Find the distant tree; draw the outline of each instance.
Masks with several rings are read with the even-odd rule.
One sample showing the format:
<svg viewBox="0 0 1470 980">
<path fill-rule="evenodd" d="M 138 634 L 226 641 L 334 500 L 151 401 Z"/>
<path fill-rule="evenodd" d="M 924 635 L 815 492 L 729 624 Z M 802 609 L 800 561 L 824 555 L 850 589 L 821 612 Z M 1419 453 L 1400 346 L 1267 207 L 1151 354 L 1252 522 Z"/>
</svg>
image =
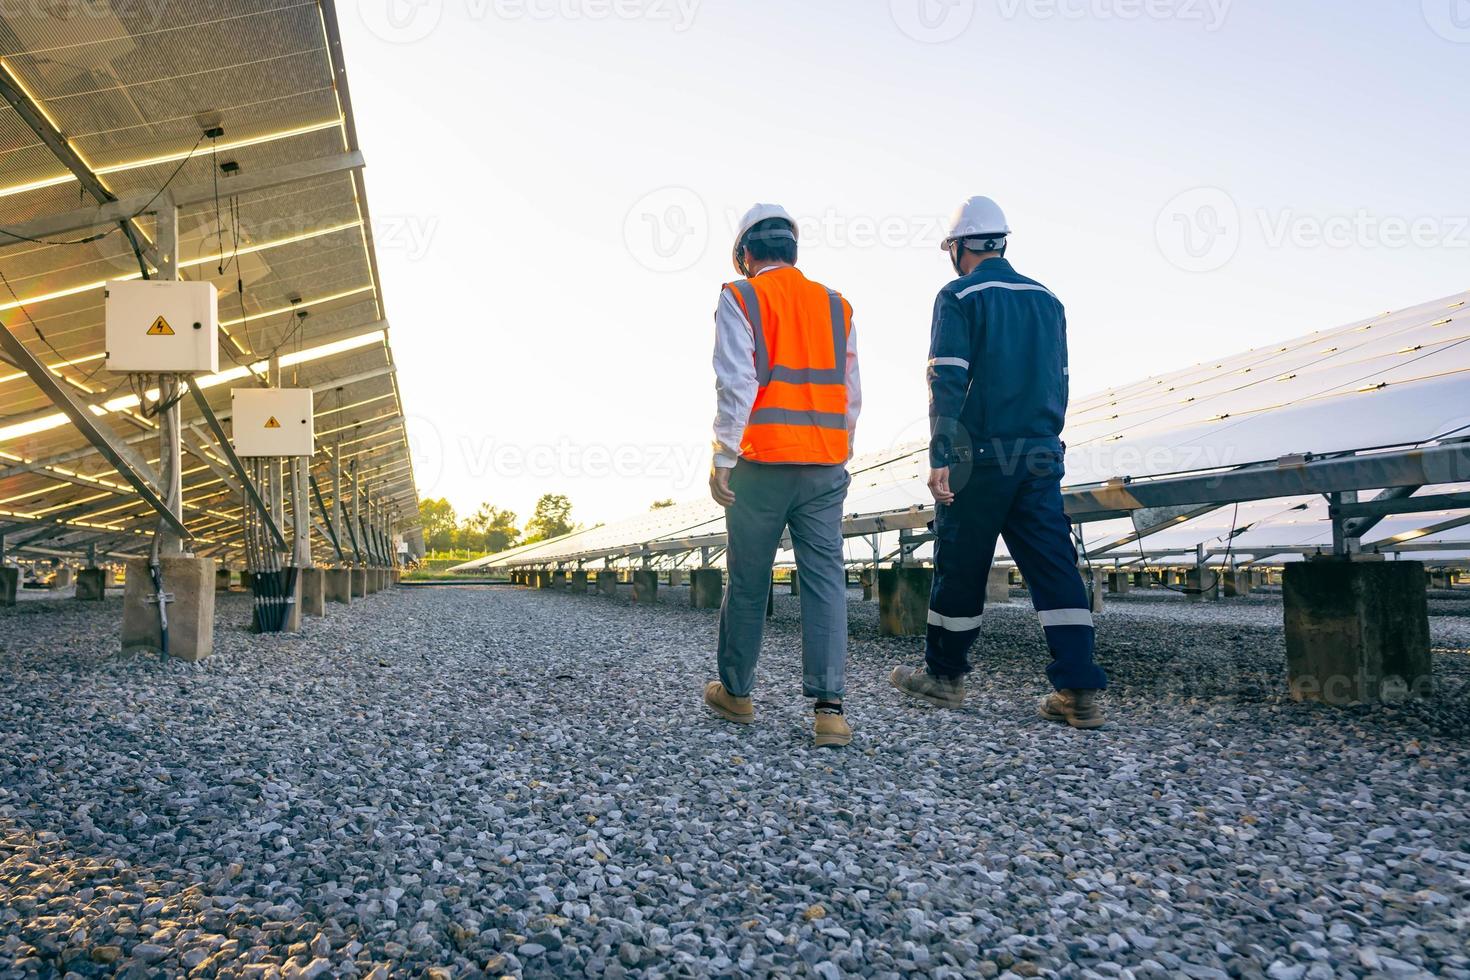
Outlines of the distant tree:
<svg viewBox="0 0 1470 980">
<path fill-rule="evenodd" d="M 557 537 L 569 533 L 576 528 L 571 521 L 572 506 L 566 495 L 554 494 L 545 494 L 538 500 L 532 517 L 526 524 L 523 543 L 529 544 Z"/>
<path fill-rule="evenodd" d="M 650 511 L 655 511 L 670 508 L 675 506 L 675 501 L 669 497 L 669 499 L 657 500 L 651 504 Z"/>
<path fill-rule="evenodd" d="M 520 531 L 516 526 L 518 518 L 514 512 L 496 507 L 488 503 L 483 503 L 472 517 L 465 519 L 470 531 L 469 540 L 473 542 L 464 546 L 489 554 L 495 554 L 515 546 L 520 536 Z"/>
<path fill-rule="evenodd" d="M 419 505 L 420 517 L 426 548 L 431 551 L 445 551 L 454 547 L 457 528 L 456 514 L 451 504 L 445 498 L 421 500 Z"/>
</svg>

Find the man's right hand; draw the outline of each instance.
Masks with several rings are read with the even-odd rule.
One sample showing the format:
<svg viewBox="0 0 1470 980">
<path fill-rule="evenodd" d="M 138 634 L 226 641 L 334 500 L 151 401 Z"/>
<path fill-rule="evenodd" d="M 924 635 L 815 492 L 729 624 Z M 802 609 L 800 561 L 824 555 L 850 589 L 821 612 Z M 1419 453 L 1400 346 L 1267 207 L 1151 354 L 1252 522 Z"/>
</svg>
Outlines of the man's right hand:
<svg viewBox="0 0 1470 980">
<path fill-rule="evenodd" d="M 932 468 L 928 486 L 934 499 L 937 504 L 948 505 L 953 503 L 955 496 L 949 485 L 950 473 L 949 467 Z"/>
<path fill-rule="evenodd" d="M 730 475 L 733 469 L 716 466 L 712 466 L 709 481 L 711 495 L 715 502 L 726 509 L 735 503 L 735 497 L 729 486 Z"/>
</svg>

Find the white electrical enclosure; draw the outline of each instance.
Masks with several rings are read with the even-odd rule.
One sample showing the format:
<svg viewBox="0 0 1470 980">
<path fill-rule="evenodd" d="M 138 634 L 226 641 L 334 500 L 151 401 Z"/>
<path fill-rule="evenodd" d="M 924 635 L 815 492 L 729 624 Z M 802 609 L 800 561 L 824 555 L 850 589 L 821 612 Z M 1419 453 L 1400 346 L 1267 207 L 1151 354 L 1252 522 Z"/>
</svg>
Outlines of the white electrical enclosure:
<svg viewBox="0 0 1470 980">
<path fill-rule="evenodd" d="M 281 457 L 310 456 L 314 453 L 313 393 L 311 389 L 246 388 L 232 390 L 232 442 L 238 456 L 245 457 Z"/>
<path fill-rule="evenodd" d="M 213 283 L 151 280 L 125 280 L 106 283 L 105 319 L 106 369 L 116 373 L 175 374 L 217 373 L 218 369 L 218 295 Z"/>
</svg>

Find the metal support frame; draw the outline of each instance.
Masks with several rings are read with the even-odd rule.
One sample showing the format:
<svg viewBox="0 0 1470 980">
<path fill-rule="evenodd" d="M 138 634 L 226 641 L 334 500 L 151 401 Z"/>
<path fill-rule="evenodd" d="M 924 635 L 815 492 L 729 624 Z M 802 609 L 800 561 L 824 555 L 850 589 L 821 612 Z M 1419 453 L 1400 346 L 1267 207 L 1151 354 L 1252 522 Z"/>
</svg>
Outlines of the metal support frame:
<svg viewBox="0 0 1470 980">
<path fill-rule="evenodd" d="M 315 500 L 321 518 L 325 536 L 331 544 L 339 562 L 344 561 L 344 555 L 332 517 L 335 506 L 331 512 L 327 508 L 315 476 L 311 474 L 308 465 L 307 476 L 310 490 Z"/>
</svg>

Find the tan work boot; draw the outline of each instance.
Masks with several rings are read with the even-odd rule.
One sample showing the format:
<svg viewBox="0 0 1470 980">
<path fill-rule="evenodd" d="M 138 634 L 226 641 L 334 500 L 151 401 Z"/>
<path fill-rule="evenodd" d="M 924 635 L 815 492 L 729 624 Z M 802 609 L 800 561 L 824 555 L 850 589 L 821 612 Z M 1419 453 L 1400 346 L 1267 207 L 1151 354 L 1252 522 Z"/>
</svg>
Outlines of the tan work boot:
<svg viewBox="0 0 1470 980">
<path fill-rule="evenodd" d="M 814 715 L 814 744 L 818 747 L 845 747 L 852 741 L 852 731 L 844 716 L 840 705 L 834 705 L 829 702 L 818 702 Z"/>
<path fill-rule="evenodd" d="M 1079 729 L 1095 729 L 1103 726 L 1107 721 L 1096 703 L 1096 691 L 1067 689 L 1049 695 L 1041 702 L 1040 713 L 1043 718 Z"/>
<path fill-rule="evenodd" d="M 719 681 L 710 681 L 704 689 L 704 699 L 707 707 L 726 720 L 738 724 L 747 725 L 753 723 L 755 717 L 752 699 L 748 697 L 736 697 L 730 694 Z"/>
<path fill-rule="evenodd" d="M 942 708 L 958 708 L 962 706 L 966 692 L 963 678 L 940 678 L 928 673 L 926 669 L 900 666 L 893 669 L 889 678 L 892 685 L 903 693 Z"/>
</svg>

